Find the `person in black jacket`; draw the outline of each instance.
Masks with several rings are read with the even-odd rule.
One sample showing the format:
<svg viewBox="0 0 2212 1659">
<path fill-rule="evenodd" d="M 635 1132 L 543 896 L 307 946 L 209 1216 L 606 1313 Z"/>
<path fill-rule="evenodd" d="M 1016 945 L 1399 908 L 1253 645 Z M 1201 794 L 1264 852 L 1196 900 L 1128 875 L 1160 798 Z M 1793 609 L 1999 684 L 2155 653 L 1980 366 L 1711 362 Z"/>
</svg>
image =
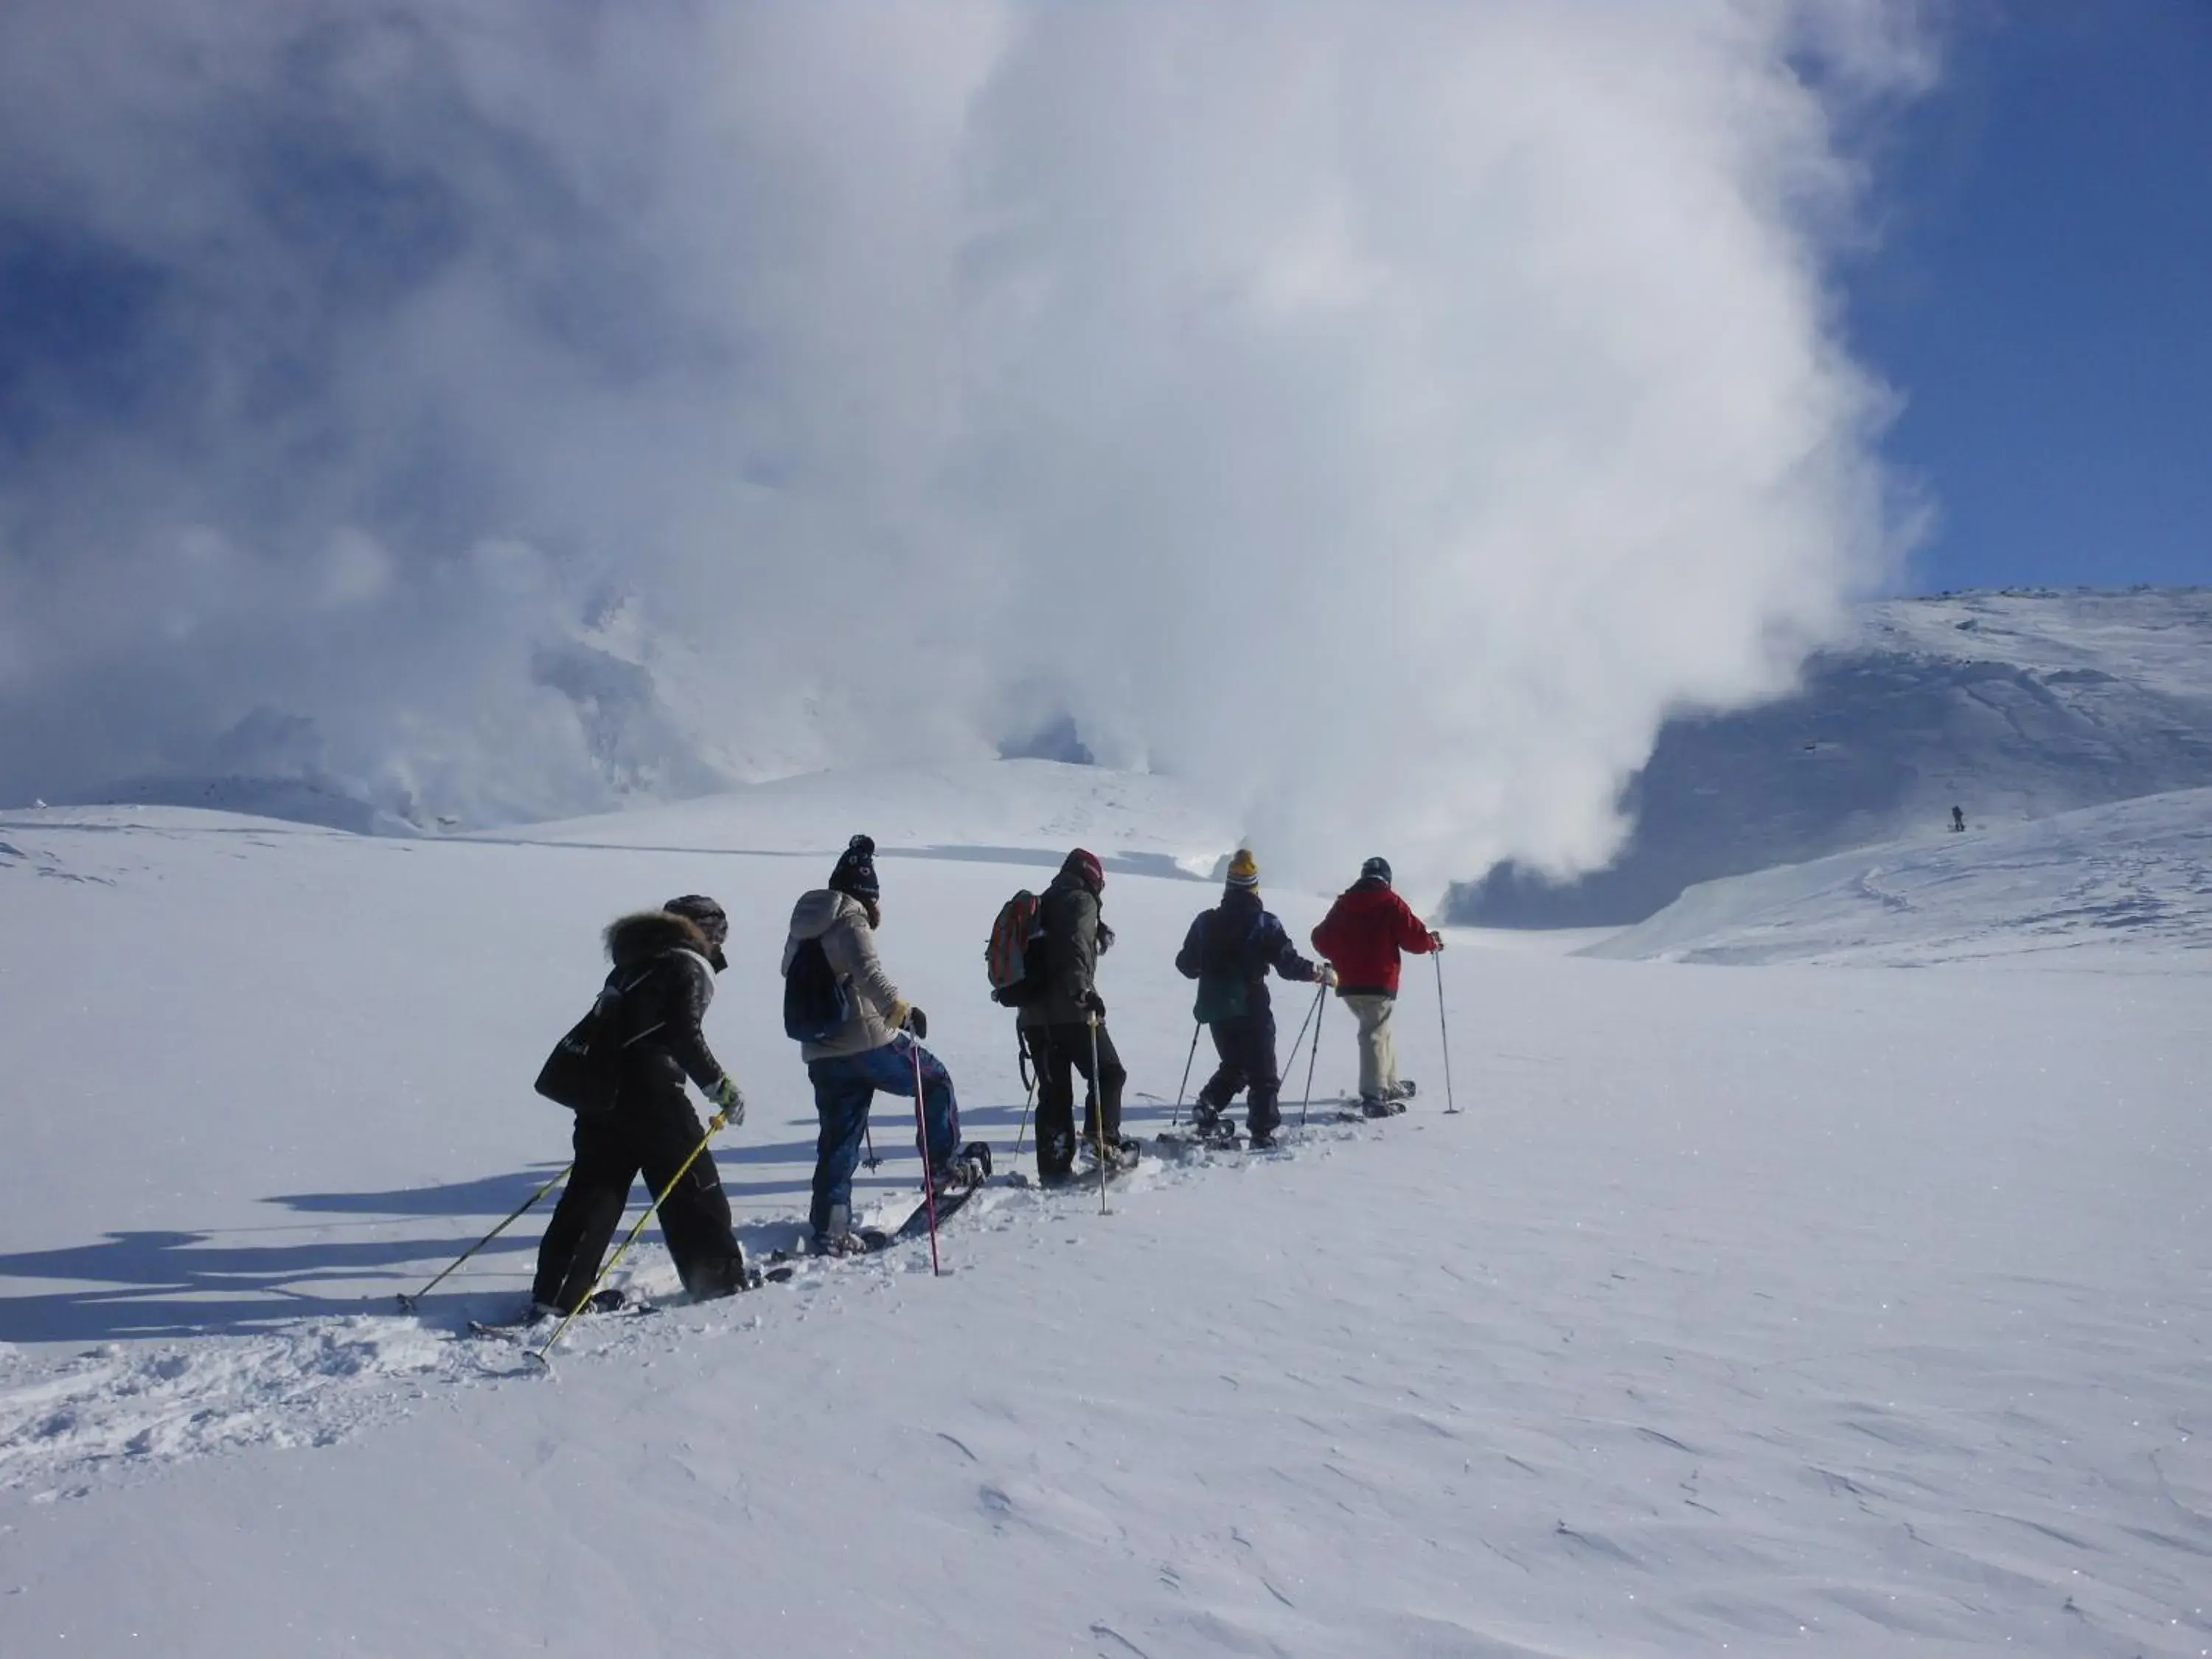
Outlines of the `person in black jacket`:
<svg viewBox="0 0 2212 1659">
<path fill-rule="evenodd" d="M 1202 1133 L 1218 1131 L 1223 1113 L 1238 1091 L 1249 1090 L 1247 1127 L 1254 1148 L 1269 1147 L 1280 1121 L 1275 1027 L 1266 975 L 1270 967 L 1286 981 L 1334 983 L 1334 969 L 1301 956 L 1279 920 L 1260 902 L 1257 864 L 1249 850 L 1239 848 L 1230 863 L 1222 902 L 1195 918 L 1176 958 L 1178 972 L 1200 982 L 1194 1017 L 1209 1028 L 1221 1064 L 1200 1090 L 1193 1109 L 1194 1122 Z"/>
<path fill-rule="evenodd" d="M 704 1040 L 701 1022 L 714 994 L 714 975 L 726 967 L 726 916 L 711 898 L 685 895 L 655 910 L 622 917 L 605 931 L 612 969 L 606 984 L 620 994 L 623 1056 L 615 1103 L 607 1112 L 579 1112 L 574 1134 L 575 1164 L 541 1243 L 532 1295 L 538 1311 L 568 1314 L 589 1293 L 638 1175 L 659 1195 L 707 1134 L 684 1089 L 687 1077 L 732 1125 L 744 1121 L 744 1098 Z M 702 1152 L 659 1205 L 660 1226 L 687 1292 L 702 1299 L 731 1294 L 747 1284 L 744 1258 L 733 1233 L 730 1207 L 710 1152 Z"/>
<path fill-rule="evenodd" d="M 1070 1178 L 1076 1151 L 1073 1073 L 1079 1073 L 1090 1085 L 1091 1101 L 1083 1129 L 1084 1143 L 1099 1147 L 1110 1167 L 1132 1158 L 1136 1145 L 1121 1135 L 1121 1096 L 1127 1076 L 1104 1024 L 1105 1005 L 1095 985 L 1097 958 L 1109 947 L 1114 935 L 1101 918 L 1103 868 L 1095 854 L 1076 848 L 1040 899 L 1039 915 L 1046 988 L 1036 1000 L 1020 1006 L 1016 1023 L 1037 1081 L 1037 1155 L 1039 1180 L 1049 1183 Z"/>
</svg>

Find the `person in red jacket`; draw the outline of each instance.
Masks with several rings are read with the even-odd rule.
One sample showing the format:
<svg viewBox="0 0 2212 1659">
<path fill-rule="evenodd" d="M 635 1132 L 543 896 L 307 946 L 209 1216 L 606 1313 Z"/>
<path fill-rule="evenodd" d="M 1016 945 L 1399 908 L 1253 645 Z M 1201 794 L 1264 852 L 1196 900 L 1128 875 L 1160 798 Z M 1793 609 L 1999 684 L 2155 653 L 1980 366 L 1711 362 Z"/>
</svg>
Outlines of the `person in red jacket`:
<svg viewBox="0 0 2212 1659">
<path fill-rule="evenodd" d="M 1378 1117 L 1405 1110 L 1403 1102 L 1414 1090 L 1398 1078 L 1391 1015 L 1401 981 L 1401 951 L 1425 954 L 1443 950 L 1443 938 L 1425 926 L 1393 890 L 1391 866 L 1380 856 L 1365 860 L 1358 880 L 1340 896 L 1310 938 L 1316 951 L 1334 966 L 1339 977 L 1339 994 L 1357 1019 L 1360 1069 L 1360 1106 L 1365 1115 Z"/>
</svg>

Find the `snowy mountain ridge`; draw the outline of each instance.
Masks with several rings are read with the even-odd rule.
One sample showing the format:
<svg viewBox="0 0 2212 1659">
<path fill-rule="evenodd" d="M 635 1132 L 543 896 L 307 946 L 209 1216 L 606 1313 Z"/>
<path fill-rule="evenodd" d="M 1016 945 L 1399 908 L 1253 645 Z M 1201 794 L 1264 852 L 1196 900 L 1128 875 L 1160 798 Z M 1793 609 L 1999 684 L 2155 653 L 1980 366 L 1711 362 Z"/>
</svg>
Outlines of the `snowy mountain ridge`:
<svg viewBox="0 0 2212 1659">
<path fill-rule="evenodd" d="M 1869 605 L 1857 641 L 1814 659 L 1798 695 L 1752 710 L 1669 722 L 1630 793 L 1637 823 L 1629 844 L 1609 868 L 1562 884 L 1510 864 L 1455 892 L 1450 913 L 1462 922 L 1510 927 L 1624 926 L 1654 915 L 1691 884 L 1914 836 L 1944 825 L 1954 804 L 1982 826 L 2022 822 L 2106 803 L 2212 786 L 2212 588 L 2121 592 L 1982 592 Z"/>
<path fill-rule="evenodd" d="M 1941 832 L 1693 886 L 1657 915 L 1586 948 L 1591 957 L 1717 963 L 1816 963 L 1914 966 L 1965 962 L 2085 965 L 2116 969 L 2212 971 L 2212 788 L 2156 795 L 1957 834 Z"/>
</svg>

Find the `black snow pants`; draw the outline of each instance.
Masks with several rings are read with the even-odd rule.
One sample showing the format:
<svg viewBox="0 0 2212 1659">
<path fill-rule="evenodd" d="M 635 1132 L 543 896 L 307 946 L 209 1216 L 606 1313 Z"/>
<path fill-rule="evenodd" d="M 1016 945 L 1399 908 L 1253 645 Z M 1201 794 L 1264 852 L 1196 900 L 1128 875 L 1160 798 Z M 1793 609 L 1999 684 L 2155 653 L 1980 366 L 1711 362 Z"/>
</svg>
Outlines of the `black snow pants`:
<svg viewBox="0 0 2212 1659">
<path fill-rule="evenodd" d="M 684 1096 L 659 1089 L 626 1093 L 613 1113 L 578 1115 L 574 1137 L 576 1162 L 541 1243 L 532 1295 L 540 1303 L 572 1311 L 594 1283 L 635 1179 L 642 1173 L 651 1194 L 659 1194 L 706 1133 Z M 710 1152 L 702 1152 L 659 1206 L 659 1225 L 687 1291 L 700 1300 L 730 1294 L 744 1285 L 744 1261 L 732 1230 L 732 1213 Z"/>
<path fill-rule="evenodd" d="M 1102 1133 L 1107 1141 L 1118 1143 L 1121 1133 L 1122 1094 L 1127 1076 L 1103 1020 L 1097 1029 L 1097 1076 L 1092 1076 L 1091 1030 L 1085 1023 L 1064 1023 L 1024 1027 L 1021 1034 L 1037 1080 L 1036 1121 L 1038 1172 L 1041 1179 L 1059 1179 L 1070 1174 L 1077 1150 L 1073 1111 L 1073 1074 L 1079 1073 L 1090 1086 L 1091 1099 L 1084 1116 L 1083 1139 L 1089 1142 Z"/>
<path fill-rule="evenodd" d="M 1280 1085 L 1275 1048 L 1276 1030 L 1272 1008 L 1215 1022 L 1208 1026 L 1221 1064 L 1199 1092 L 1198 1100 L 1216 1111 L 1224 1111 L 1239 1091 L 1249 1089 L 1247 1127 L 1254 1136 L 1271 1133 L 1280 1123 L 1278 1099 Z"/>
</svg>

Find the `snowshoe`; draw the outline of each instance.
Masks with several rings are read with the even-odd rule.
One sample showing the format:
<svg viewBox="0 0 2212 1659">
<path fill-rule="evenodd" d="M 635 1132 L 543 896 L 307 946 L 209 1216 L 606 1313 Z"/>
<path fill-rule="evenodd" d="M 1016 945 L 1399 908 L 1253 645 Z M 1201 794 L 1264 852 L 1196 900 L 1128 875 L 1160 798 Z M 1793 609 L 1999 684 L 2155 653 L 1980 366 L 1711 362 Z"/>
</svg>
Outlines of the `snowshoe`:
<svg viewBox="0 0 2212 1659">
<path fill-rule="evenodd" d="M 970 1142 L 933 1171 L 932 1183 L 934 1192 L 940 1196 L 963 1194 L 982 1186 L 992 1174 L 992 1156 L 987 1142 Z"/>
<path fill-rule="evenodd" d="M 1085 1144 L 1094 1171 L 1100 1161 L 1103 1163 L 1110 1175 L 1121 1172 L 1133 1166 L 1140 1156 L 1140 1143 L 1133 1138 L 1125 1136 L 1116 1141 L 1105 1143 L 1102 1147 L 1096 1142 Z"/>
</svg>

